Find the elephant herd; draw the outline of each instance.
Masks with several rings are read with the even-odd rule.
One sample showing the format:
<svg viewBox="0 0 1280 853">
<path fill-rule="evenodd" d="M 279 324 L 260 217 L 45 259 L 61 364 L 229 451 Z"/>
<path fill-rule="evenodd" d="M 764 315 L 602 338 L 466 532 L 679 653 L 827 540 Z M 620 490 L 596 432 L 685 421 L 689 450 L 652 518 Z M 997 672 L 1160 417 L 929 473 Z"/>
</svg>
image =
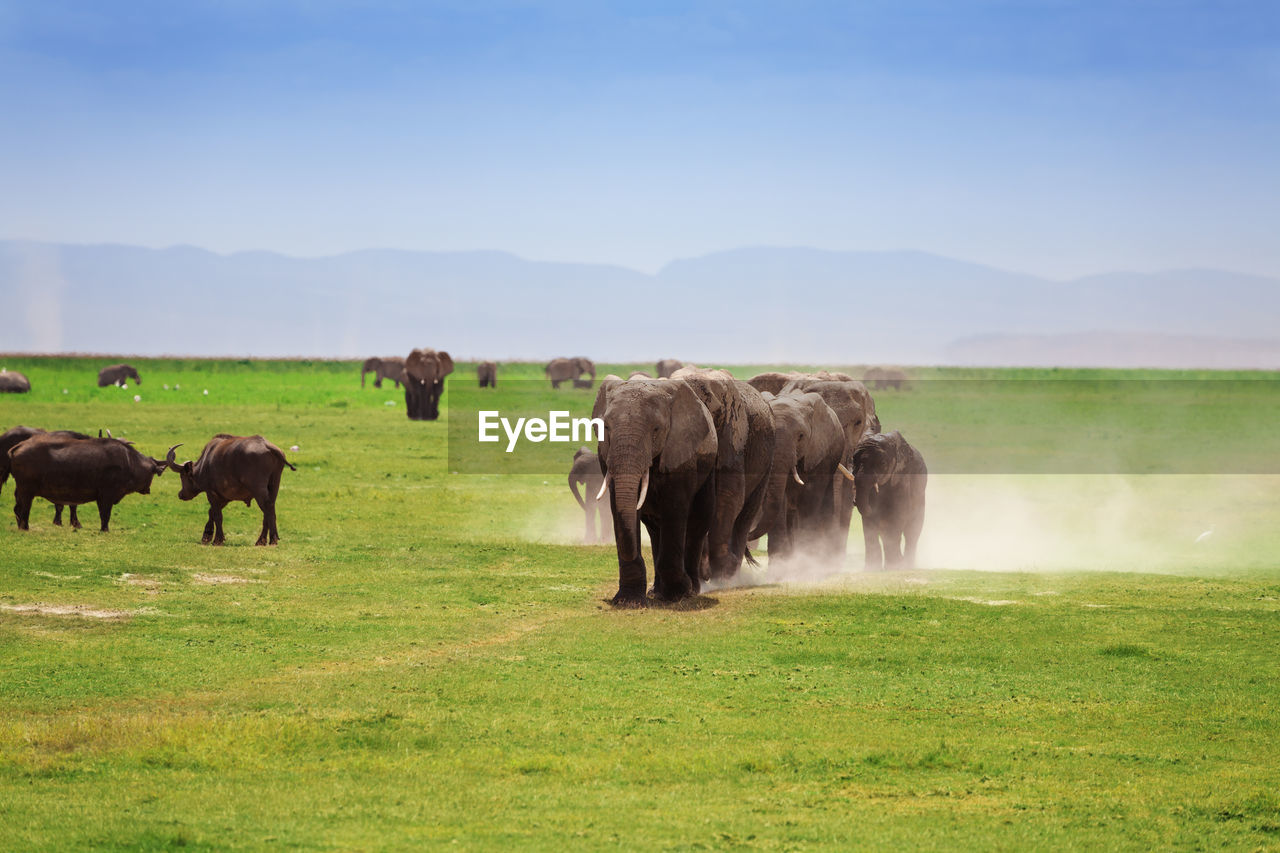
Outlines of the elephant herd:
<svg viewBox="0 0 1280 853">
<path fill-rule="evenodd" d="M 703 582 L 728 580 L 751 558 L 748 542 L 768 535 L 770 560 L 784 562 L 800 557 L 843 562 L 853 509 L 862 515 L 867 567 L 912 566 L 923 521 L 927 470 L 922 457 L 897 431 L 882 435 L 873 399 L 863 383 L 841 373 L 761 374 L 748 381 L 736 380 L 726 371 L 681 367 L 667 379 L 605 377 L 597 394 L 592 417 L 602 418 L 605 431 L 594 460 L 585 447 L 576 454 L 569 485 L 588 516 L 588 539 L 595 539 L 591 515 L 607 497 L 619 567 L 619 588 L 612 602 L 619 606 L 642 606 L 650 596 L 674 601 L 698 592 Z M 641 524 L 649 534 L 654 564 L 651 590 L 639 538 Z M 586 500 L 576 495 L 579 482 L 586 486 Z"/>
<path fill-rule="evenodd" d="M 99 372 L 97 382 L 98 387 L 107 387 L 113 385 L 127 388 L 127 382 L 131 379 L 135 384 L 140 385 L 141 381 L 139 374 L 133 367 L 127 364 L 117 364 L 102 368 Z M 22 372 L 0 369 L 0 393 L 28 393 L 31 389 L 31 382 Z"/>
</svg>

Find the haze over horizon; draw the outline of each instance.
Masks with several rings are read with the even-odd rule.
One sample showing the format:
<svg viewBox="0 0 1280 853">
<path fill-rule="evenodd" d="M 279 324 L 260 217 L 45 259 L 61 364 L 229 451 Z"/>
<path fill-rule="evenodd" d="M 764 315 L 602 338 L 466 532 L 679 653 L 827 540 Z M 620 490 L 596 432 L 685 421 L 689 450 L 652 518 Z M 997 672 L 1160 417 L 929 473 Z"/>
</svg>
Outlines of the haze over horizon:
<svg viewBox="0 0 1280 853">
<path fill-rule="evenodd" d="M 0 238 L 60 243 L 203 247 L 218 253 L 265 250 L 305 259 L 385 246 L 412 251 L 500 250 L 531 260 L 611 264 L 652 274 L 670 262 L 743 246 L 813 246 L 835 251 L 917 250 L 1062 281 L 1097 273 L 1213 268 L 1280 278 L 1280 49 L 1280 17 L 1266 1 L 1153 4 L 911 0 L 895 3 L 716 3 L 475 2 L 173 3 L 145 0 L 105 5 L 59 0 L 33 4 L 0 0 L 0 91 L 7 117 L 0 129 Z"/>
</svg>

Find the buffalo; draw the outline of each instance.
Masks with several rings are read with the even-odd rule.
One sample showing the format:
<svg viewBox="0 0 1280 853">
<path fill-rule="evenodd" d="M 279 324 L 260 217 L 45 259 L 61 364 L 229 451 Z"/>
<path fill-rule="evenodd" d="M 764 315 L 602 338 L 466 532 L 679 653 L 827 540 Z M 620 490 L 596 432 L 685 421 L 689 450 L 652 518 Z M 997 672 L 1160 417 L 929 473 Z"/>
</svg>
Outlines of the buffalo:
<svg viewBox="0 0 1280 853">
<path fill-rule="evenodd" d="M 141 382 L 140 376 L 134 368 L 127 364 L 117 364 L 105 367 L 100 370 L 98 377 L 98 387 L 105 387 L 113 385 L 124 386 L 129 378 L 140 386 Z"/>
<path fill-rule="evenodd" d="M 22 426 L 17 426 L 0 435 L 0 491 L 10 475 L 10 460 L 8 455 L 10 450 L 34 435 L 49 434 L 64 437 L 87 439 L 88 435 L 71 431 L 56 431 L 49 433 L 41 429 Z M 77 530 L 81 527 L 75 505 L 70 505 L 70 525 Z M 53 525 L 62 526 L 63 503 L 55 503 L 55 513 Z"/>
<path fill-rule="evenodd" d="M 0 393 L 26 393 L 30 391 L 31 386 L 27 377 L 20 372 L 0 369 Z"/>
<path fill-rule="evenodd" d="M 142 455 L 127 442 L 112 438 L 79 437 L 75 434 L 42 433 L 31 436 L 10 449 L 8 457 L 15 484 L 15 514 L 20 530 L 28 530 L 31 505 L 34 497 L 42 497 L 56 504 L 76 505 L 94 502 L 98 506 L 102 532 L 108 532 L 112 508 L 130 493 L 148 494 L 154 477 L 162 474 L 174 457 L 174 448 L 170 449 L 165 461 Z"/>
<path fill-rule="evenodd" d="M 202 544 L 223 545 L 222 509 L 229 502 L 243 500 L 247 506 L 255 499 L 263 514 L 262 530 L 255 544 L 261 546 L 279 543 L 275 506 L 284 467 L 297 471 L 286 459 L 283 451 L 260 435 L 245 437 L 219 433 L 208 442 L 195 462 L 176 463 L 171 452 L 167 464 L 181 476 L 180 500 L 190 501 L 203 492 L 207 494 L 209 505 L 208 519 L 201 540 Z"/>
</svg>

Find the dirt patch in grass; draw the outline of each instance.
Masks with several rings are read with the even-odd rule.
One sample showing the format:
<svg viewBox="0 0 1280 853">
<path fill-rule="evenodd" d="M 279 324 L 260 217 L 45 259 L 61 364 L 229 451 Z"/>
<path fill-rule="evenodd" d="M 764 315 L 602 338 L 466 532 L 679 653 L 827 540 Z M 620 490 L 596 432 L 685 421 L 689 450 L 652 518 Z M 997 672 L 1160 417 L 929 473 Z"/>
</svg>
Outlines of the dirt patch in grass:
<svg viewBox="0 0 1280 853">
<path fill-rule="evenodd" d="M 128 610 L 118 610 L 98 608 L 87 605 L 63 605 L 34 603 L 13 605 L 4 604 L 0 605 L 0 610 L 11 612 L 47 616 L 76 617 L 94 619 L 122 619 L 150 612 L 150 610 L 143 608 Z"/>
<path fill-rule="evenodd" d="M 262 579 L 249 578 L 233 575 L 210 574 L 204 573 L 196 573 L 192 575 L 192 582 L 211 585 L 226 584 L 237 584 L 264 583 Z"/>
</svg>

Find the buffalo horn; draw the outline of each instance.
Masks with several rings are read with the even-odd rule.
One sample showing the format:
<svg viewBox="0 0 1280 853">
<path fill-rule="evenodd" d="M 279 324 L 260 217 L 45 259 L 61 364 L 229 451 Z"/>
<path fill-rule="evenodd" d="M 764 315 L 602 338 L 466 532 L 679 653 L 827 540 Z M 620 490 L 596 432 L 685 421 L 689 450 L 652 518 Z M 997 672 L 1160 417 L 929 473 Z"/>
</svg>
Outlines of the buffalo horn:
<svg viewBox="0 0 1280 853">
<path fill-rule="evenodd" d="M 176 459 L 175 452 L 178 447 L 182 446 L 181 442 L 180 444 L 170 447 L 164 461 L 167 466 L 175 470 L 179 470 L 179 467 L 176 463 Z"/>
</svg>

